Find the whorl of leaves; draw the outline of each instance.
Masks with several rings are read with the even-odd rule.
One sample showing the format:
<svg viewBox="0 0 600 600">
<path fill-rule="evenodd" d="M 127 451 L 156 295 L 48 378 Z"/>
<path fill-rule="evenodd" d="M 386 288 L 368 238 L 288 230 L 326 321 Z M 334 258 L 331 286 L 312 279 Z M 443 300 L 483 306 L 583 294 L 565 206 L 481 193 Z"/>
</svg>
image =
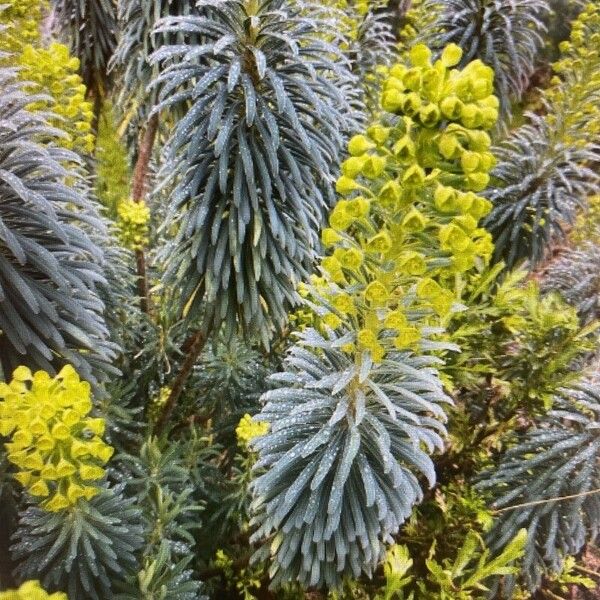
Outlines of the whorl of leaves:
<svg viewBox="0 0 600 600">
<path fill-rule="evenodd" d="M 141 513 L 134 505 L 135 500 L 123 498 L 120 487 L 107 489 L 87 502 L 81 501 L 70 509 L 57 512 L 48 512 L 35 505 L 28 506 L 20 515 L 18 527 L 13 537 L 14 542 L 11 548 L 13 559 L 18 562 L 16 573 L 20 580 L 39 579 L 47 589 L 60 589 L 68 593 L 69 598 L 103 600 L 113 597 L 113 585 L 124 578 L 127 572 L 137 568 L 136 550 L 143 544 Z"/>
<path fill-rule="evenodd" d="M 134 397 L 136 392 L 135 381 L 125 382 L 118 380 L 106 384 L 106 394 L 99 395 L 96 399 L 94 406 L 94 415 L 104 419 L 106 425 L 105 436 L 106 442 L 120 452 L 125 450 L 139 447 L 144 429 L 146 425 L 141 415 L 143 408 L 135 403 Z"/>
<path fill-rule="evenodd" d="M 246 411 L 254 414 L 258 408 L 260 395 L 267 389 L 265 382 L 269 374 L 275 370 L 266 357 L 237 337 L 228 342 L 220 341 L 207 349 L 201 361 L 194 370 L 193 382 L 189 388 L 194 390 L 192 399 L 193 403 L 189 408 L 196 413 L 206 413 L 213 414 L 218 427 L 223 425 L 232 430 Z"/>
<path fill-rule="evenodd" d="M 279 0 L 268 0 L 259 4 L 237 0 L 198 3 L 199 16 L 166 19 L 156 32 L 169 34 L 202 35 L 202 42 L 165 46 L 153 54 L 153 63 L 162 62 L 162 72 L 154 84 L 161 86 L 159 110 L 184 102 L 191 106 L 185 117 L 178 122 L 166 148 L 164 175 L 174 186 L 165 227 L 178 229 L 173 242 L 165 248 L 166 268 L 165 283 L 175 287 L 181 308 L 192 319 L 202 319 L 204 331 L 217 330 L 224 323 L 227 338 L 239 327 L 250 337 L 259 337 L 266 346 L 275 331 L 283 329 L 289 309 L 295 304 L 297 281 L 308 277 L 318 244 L 318 232 L 325 208 L 333 198 L 333 172 L 339 162 L 345 132 L 352 126 L 351 109 L 340 91 L 353 77 L 338 49 L 320 39 L 331 23 L 310 15 L 310 8 Z"/>
<path fill-rule="evenodd" d="M 80 71 L 84 84 L 97 95 L 102 94 L 108 86 L 108 65 L 117 43 L 117 9 L 115 0 L 56 0 L 56 9 L 57 23 L 60 28 L 67 36 L 70 43 L 72 54 L 80 60 Z"/>
<path fill-rule="evenodd" d="M 54 144 L 63 134 L 47 125 L 40 113 L 32 113 L 25 108 L 37 98 L 24 93 L 8 68 L 0 71 L 0 233 L 0 364 L 6 374 L 21 364 L 55 373 L 64 363 L 71 363 L 85 379 L 94 382 L 112 368 L 110 364 L 114 356 L 114 347 L 107 341 L 108 333 L 103 316 L 104 306 L 97 293 L 98 285 L 104 282 L 101 265 L 104 254 L 85 231 L 86 226 L 102 231 L 103 223 L 95 216 L 91 201 L 79 192 L 78 156 Z M 76 182 L 67 187 L 66 180 Z"/>
<path fill-rule="evenodd" d="M 291 350 L 285 362 L 285 372 L 271 376 L 276 388 L 263 394 L 264 407 L 257 418 L 270 424 L 270 431 L 253 443 L 260 456 L 255 466 L 258 476 L 253 483 L 253 523 L 257 528 L 252 540 L 268 540 L 255 557 L 272 560 L 271 574 L 273 586 L 289 580 L 297 580 L 305 586 L 336 586 L 343 576 L 371 575 L 384 554 L 385 547 L 422 497 L 418 476 L 423 475 L 432 486 L 435 481 L 434 467 L 429 454 L 443 447 L 442 437 L 445 433 L 443 403 L 449 402 L 434 368 L 435 359 L 406 352 L 390 352 L 380 364 L 372 364 L 366 352 L 360 366 L 339 349 L 345 338 L 325 340 L 313 330 L 308 330 Z"/>
<path fill-rule="evenodd" d="M 115 600 L 139 600 L 142 593 L 144 598 L 162 598 L 170 600 L 208 600 L 207 596 L 201 595 L 202 583 L 194 579 L 193 570 L 187 567 L 194 557 L 190 554 L 184 558 L 174 558 L 172 548 L 167 540 L 162 540 L 156 554 L 147 558 L 139 573 L 132 577 L 130 582 L 124 587 L 125 591 L 114 596 Z"/>
<path fill-rule="evenodd" d="M 126 454 L 118 456 L 116 476 L 130 489 L 140 503 L 145 503 L 154 491 L 159 488 L 177 493 L 184 492 L 189 482 L 189 474 L 182 465 L 182 445 L 175 443 L 166 445 L 154 437 L 148 437 L 135 455 Z"/>
<path fill-rule="evenodd" d="M 448 43 L 455 43 L 464 50 L 461 67 L 478 58 L 494 69 L 496 94 L 500 100 L 502 119 L 510 119 L 511 100 L 519 100 L 527 88 L 535 67 L 535 59 L 543 43 L 542 35 L 546 29 L 544 19 L 548 11 L 547 3 L 541 0 L 449 0 L 442 2 L 438 0 L 425 0 L 423 9 L 438 14 L 437 19 L 427 26 L 421 37 L 426 44 L 441 51 Z"/>
<path fill-rule="evenodd" d="M 484 221 L 484 225 L 493 235 L 495 246 L 494 261 L 503 260 L 510 269 L 523 260 L 528 260 L 530 269 L 543 260 L 550 243 L 563 236 L 563 227 L 573 222 L 578 207 L 585 206 L 587 197 L 598 192 L 600 179 L 585 163 L 598 159 L 597 147 L 591 146 L 581 148 L 564 143 L 554 135 L 555 127 L 539 116 L 530 113 L 530 123 L 519 127 L 493 151 L 499 162 L 492 173 L 492 187 L 485 193 L 492 202 L 493 208 Z"/>
<path fill-rule="evenodd" d="M 119 367 L 129 361 L 134 353 L 138 351 L 139 340 L 135 339 L 144 325 L 145 316 L 140 309 L 137 295 L 136 278 L 132 265 L 135 265 L 135 259 L 132 252 L 120 245 L 113 227 L 111 234 L 105 238 L 101 245 L 104 251 L 104 275 L 108 285 L 99 286 L 99 295 L 105 306 L 105 320 L 110 333 L 110 338 L 120 346 L 119 361 Z"/>
<path fill-rule="evenodd" d="M 541 288 L 543 292 L 559 291 L 567 303 L 575 307 L 582 322 L 588 324 L 600 317 L 600 249 L 596 243 L 588 242 L 580 248 L 570 248 L 561 253 L 557 259 L 552 261 L 544 271 L 541 281 Z"/>
<path fill-rule="evenodd" d="M 353 57 L 353 70 L 357 70 L 364 75 L 373 70 L 378 66 L 391 63 L 395 56 L 395 45 L 396 41 L 390 21 L 390 13 L 385 11 L 369 11 L 362 21 L 358 29 L 356 42 L 358 46 L 356 53 Z"/>
<path fill-rule="evenodd" d="M 549 571 L 560 572 L 564 556 L 577 554 L 586 542 L 593 541 L 600 527 L 600 495 L 586 493 L 600 488 L 600 473 L 598 466 L 600 459 L 600 389 L 598 385 L 582 384 L 575 389 L 564 390 L 556 400 L 553 408 L 537 425 L 519 438 L 517 444 L 509 448 L 501 457 L 497 466 L 483 475 L 478 488 L 489 493 L 494 499 L 493 508 L 500 509 L 523 504 L 531 504 L 500 513 L 487 539 L 492 551 L 500 549 L 524 526 L 529 531 L 522 568 L 526 584 L 530 590 L 538 589 L 543 575 Z"/>
<path fill-rule="evenodd" d="M 120 74 L 118 105 L 123 109 L 128 108 L 130 104 L 135 103 L 142 117 L 146 117 L 154 103 L 155 95 L 149 92 L 148 85 L 157 73 L 155 68 L 150 65 L 149 57 L 155 50 L 165 44 L 182 42 L 181 37 L 175 32 L 172 38 L 161 34 L 156 34 L 154 30 L 159 20 L 165 17 L 187 15 L 194 11 L 194 0 L 129 0 L 118 2 L 118 24 L 121 33 L 110 66 Z"/>
</svg>

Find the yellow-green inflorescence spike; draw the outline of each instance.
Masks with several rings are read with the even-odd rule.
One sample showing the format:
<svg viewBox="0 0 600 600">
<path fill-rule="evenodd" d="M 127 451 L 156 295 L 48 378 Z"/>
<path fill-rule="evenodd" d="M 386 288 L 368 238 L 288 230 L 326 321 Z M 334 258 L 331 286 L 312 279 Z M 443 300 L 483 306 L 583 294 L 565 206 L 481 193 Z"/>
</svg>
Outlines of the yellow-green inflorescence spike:
<svg viewBox="0 0 600 600">
<path fill-rule="evenodd" d="M 18 66 L 18 78 L 26 84 L 26 91 L 40 96 L 27 107 L 31 110 L 45 113 L 51 125 L 62 130 L 66 134 L 57 141 L 61 146 L 89 155 L 94 149 L 95 137 L 92 132 L 93 111 L 91 103 L 86 98 L 86 88 L 79 74 L 79 60 L 71 55 L 67 46 L 55 41 L 44 47 L 41 35 L 43 16 L 48 9 L 49 3 L 45 0 L 7 0 L 0 3 L 0 26 L 5 27 L 0 38 L 0 53 L 6 53 L 0 60 L 4 64 L 11 66 Z"/>
<path fill-rule="evenodd" d="M 21 585 L 18 589 L 12 589 L 4 591 L 0 591 L 0 600 L 69 600 L 66 594 L 62 592 L 57 592 L 49 594 L 41 587 L 39 581 L 27 581 Z"/>
<path fill-rule="evenodd" d="M 343 347 L 344 351 L 361 355 L 367 350 L 375 361 L 382 360 L 388 348 L 409 349 L 418 345 L 423 335 L 423 324 L 428 328 L 442 325 L 460 299 L 460 279 L 478 263 L 482 265 L 489 261 L 493 247 L 490 235 L 477 224 L 489 211 L 492 203 L 477 194 L 487 186 L 495 160 L 490 151 L 491 139 L 486 131 L 495 125 L 498 115 L 498 101 L 493 95 L 493 71 L 480 61 L 474 61 L 461 70 L 455 68 L 463 55 L 459 46 L 449 45 L 435 63 L 427 46 L 419 45 L 410 50 L 410 65 L 396 64 L 384 84 L 381 104 L 385 113 L 380 121 L 350 140 L 348 149 L 351 156 L 343 163 L 336 189 L 341 197 L 330 216 L 330 226 L 322 232 L 322 240 L 329 253 L 321 262 L 322 277 L 314 278 L 311 294 L 321 297 L 327 309 L 317 309 L 322 323 L 334 329 L 342 326 L 354 334 Z"/>
<path fill-rule="evenodd" d="M 556 74 L 552 81 L 552 86 L 544 92 L 544 98 L 552 110 L 548 112 L 546 118 L 553 127 L 555 134 L 562 142 L 583 147 L 600 134 L 600 4 L 593 2 L 586 5 L 573 24 L 570 39 L 560 44 L 561 55 L 559 60 L 551 66 Z"/>
<path fill-rule="evenodd" d="M 95 138 L 92 132 L 93 111 L 91 103 L 86 100 L 86 87 L 78 73 L 80 61 L 75 57 L 71 56 L 67 47 L 59 43 L 52 43 L 45 49 L 26 44 L 18 58 L 20 66 L 19 77 L 28 84 L 26 89 L 33 94 L 51 94 L 52 101 L 41 99 L 29 105 L 29 109 L 35 111 L 52 111 L 56 116 L 50 116 L 50 123 L 67 134 L 59 143 L 66 148 L 88 154 L 93 151 Z"/>
<path fill-rule="evenodd" d="M 238 443 L 242 448 L 248 448 L 250 442 L 255 438 L 266 434 L 269 429 L 269 423 L 262 421 L 256 421 L 252 419 L 251 415 L 245 414 L 240 420 L 235 430 Z"/>
<path fill-rule="evenodd" d="M 131 250 L 138 250 L 146 246 L 148 242 L 150 211 L 147 205 L 143 202 L 139 202 L 132 199 L 124 199 L 118 204 L 117 208 L 119 237 L 124 245 Z"/>
<path fill-rule="evenodd" d="M 42 19 L 44 12 L 48 7 L 46 0 L 3 0 L 0 4 L 0 25 L 5 27 L 0 36 L 0 50 L 9 53 L 20 53 L 24 44 L 39 44 Z"/>
<path fill-rule="evenodd" d="M 101 490 L 95 483 L 105 476 L 104 466 L 113 454 L 113 448 L 101 440 L 106 425 L 103 419 L 89 417 L 92 407 L 90 386 L 88 382 L 82 381 L 72 366 L 66 365 L 54 378 L 44 371 L 33 373 L 26 367 L 17 367 L 10 383 L 0 383 L 0 435 L 7 436 L 11 439 L 5 444 L 8 460 L 19 468 L 15 477 L 31 495 L 39 499 L 42 507 L 50 511 L 58 511 L 73 505 L 81 498 L 90 499 Z"/>
</svg>

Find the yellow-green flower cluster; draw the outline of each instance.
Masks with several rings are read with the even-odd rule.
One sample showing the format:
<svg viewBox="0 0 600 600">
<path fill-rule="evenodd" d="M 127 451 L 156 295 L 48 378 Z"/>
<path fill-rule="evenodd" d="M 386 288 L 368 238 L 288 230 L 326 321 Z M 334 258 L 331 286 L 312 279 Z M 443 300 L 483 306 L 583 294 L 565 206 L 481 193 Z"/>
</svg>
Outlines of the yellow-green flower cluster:
<svg viewBox="0 0 600 600">
<path fill-rule="evenodd" d="M 151 400 L 150 404 L 148 408 L 148 418 L 151 423 L 156 423 L 160 415 L 170 396 L 172 391 L 171 387 L 167 386 L 162 386 L 159 391 Z"/>
<path fill-rule="evenodd" d="M 442 324 L 458 300 L 460 277 L 475 266 L 489 261 L 493 248 L 490 236 L 477 222 L 490 211 L 491 203 L 476 193 L 487 186 L 494 158 L 490 151 L 491 140 L 485 130 L 494 127 L 498 114 L 498 103 L 493 94 L 493 72 L 479 61 L 474 61 L 461 70 L 453 68 L 461 59 L 461 49 L 454 45 L 447 46 L 439 60 L 432 64 L 430 50 L 420 44 L 410 51 L 411 65 L 395 65 L 384 85 L 382 107 L 391 115 L 350 140 L 348 149 L 351 156 L 343 164 L 336 188 L 341 197 L 330 216 L 330 226 L 322 232 L 322 242 L 329 252 L 320 265 L 327 280 L 314 288 L 314 294 L 324 299 L 330 310 L 321 316 L 324 323 L 334 329 L 343 325 L 357 334 L 343 349 L 348 352 L 369 352 L 375 361 L 381 360 L 390 344 L 400 349 L 416 347 L 423 333 L 417 323 L 428 327 Z"/>
<path fill-rule="evenodd" d="M 106 209 L 111 219 L 116 220 L 117 216 L 117 210 L 122 198 L 127 198 L 130 194 L 130 183 L 131 177 L 126 147 L 120 140 L 114 109 L 110 102 L 104 101 L 103 110 L 99 120 L 95 154 L 96 162 L 96 192 L 99 200 Z"/>
<path fill-rule="evenodd" d="M 94 146 L 94 137 L 91 131 L 92 127 L 93 113 L 91 104 L 85 100 L 86 88 L 78 73 L 80 61 L 70 55 L 67 47 L 58 43 L 53 43 L 47 48 L 42 47 L 40 31 L 43 14 L 49 4 L 44 0 L 10 0 L 0 3 L 6 7 L 0 11 L 0 24 L 6 27 L 0 38 L 0 50 L 12 54 L 4 60 L 12 66 L 19 66 L 19 79 L 31 84 L 26 90 L 32 93 L 47 95 L 53 100 L 41 100 L 29 105 L 29 110 L 44 111 L 50 110 L 58 115 L 58 119 L 51 119 L 51 124 L 68 135 L 59 142 L 65 147 L 79 152 L 92 153 Z"/>
<path fill-rule="evenodd" d="M 552 110 L 546 117 L 556 130 L 556 135 L 561 137 L 562 141 L 583 146 L 600 135 L 600 4 L 593 2 L 588 4 L 573 23 L 570 40 L 560 43 L 561 59 L 552 66 L 557 75 L 552 81 L 554 85 L 545 92 L 544 96 Z"/>
<path fill-rule="evenodd" d="M 269 423 L 262 421 L 255 421 L 249 414 L 245 414 L 240 420 L 236 429 L 236 433 L 238 444 L 242 447 L 248 447 L 249 443 L 255 438 L 266 434 L 269 429 Z"/>
<path fill-rule="evenodd" d="M 146 246 L 148 242 L 148 235 L 149 229 L 148 225 L 150 218 L 150 211 L 147 205 L 143 202 L 139 202 L 132 199 L 125 199 L 120 202 L 117 208 L 117 224 L 119 232 L 119 236 L 124 246 L 132 250 L 139 250 Z"/>
<path fill-rule="evenodd" d="M 0 12 L 0 24 L 5 28 L 0 36 L 0 51 L 11 53 L 20 53 L 25 44 L 36 44 L 40 38 L 40 28 L 43 11 L 48 5 L 44 0 L 3 0 L 0 4 L 4 7 Z"/>
<path fill-rule="evenodd" d="M 593 241 L 600 244 L 600 195 L 592 195 L 588 200 L 586 210 L 580 212 L 577 217 L 575 224 L 570 233 L 569 238 L 574 245 L 578 245 L 586 242 Z"/>
<path fill-rule="evenodd" d="M 69 136 L 59 141 L 64 147 L 85 153 L 92 153 L 94 146 L 94 136 L 92 130 L 93 111 L 91 103 L 86 100 L 86 87 L 78 74 L 79 60 L 71 56 L 67 47 L 58 43 L 53 43 L 47 48 L 39 48 L 29 45 L 24 47 L 19 59 L 21 80 L 32 83 L 27 89 L 33 93 L 47 93 L 53 98 L 53 102 L 42 100 L 29 105 L 30 110 L 43 111 L 50 109 L 57 115 L 58 119 L 51 119 L 51 124 L 66 132 Z"/>
<path fill-rule="evenodd" d="M 498 100 L 493 94 L 493 70 L 478 60 L 473 61 L 461 70 L 451 68 L 459 63 L 462 57 L 462 50 L 452 43 L 444 49 L 439 60 L 431 64 L 431 51 L 424 45 L 420 44 L 412 48 L 409 54 L 412 67 L 400 63 L 391 69 L 390 76 L 385 85 L 382 100 L 382 106 L 386 111 L 410 117 L 426 128 L 436 128 L 441 120 L 448 120 L 470 129 L 491 129 L 498 118 Z M 446 158 L 454 158 L 443 153 Z"/>
<path fill-rule="evenodd" d="M 21 585 L 18 589 L 13 589 L 5 591 L 0 591 L 0 600 L 69 600 L 66 594 L 62 592 L 56 592 L 52 594 L 48 594 L 40 585 L 39 581 L 27 581 Z"/>
<path fill-rule="evenodd" d="M 89 383 L 81 380 L 72 366 L 66 365 L 54 378 L 44 371 L 33 373 L 26 367 L 19 367 L 14 371 L 11 383 L 0 383 L 0 435 L 9 436 L 11 440 L 5 444 L 8 460 L 19 468 L 15 477 L 31 495 L 40 499 L 42 507 L 50 511 L 58 511 L 76 503 L 81 498 L 90 499 L 101 490 L 93 483 L 106 475 L 103 466 L 113 454 L 113 448 L 102 440 L 106 424 L 103 419 L 89 417 L 92 406 Z"/>
</svg>

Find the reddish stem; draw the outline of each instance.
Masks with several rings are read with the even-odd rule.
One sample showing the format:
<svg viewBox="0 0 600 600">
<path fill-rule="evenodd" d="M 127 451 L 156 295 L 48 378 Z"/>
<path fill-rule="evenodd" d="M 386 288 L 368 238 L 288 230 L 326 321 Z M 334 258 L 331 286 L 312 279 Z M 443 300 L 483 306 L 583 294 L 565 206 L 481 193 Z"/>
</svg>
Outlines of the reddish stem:
<svg viewBox="0 0 600 600">
<path fill-rule="evenodd" d="M 145 202 L 145 198 L 149 165 L 158 129 L 158 114 L 154 114 L 148 122 L 141 141 L 137 161 L 133 172 L 132 191 L 132 197 L 134 201 L 140 203 Z M 147 273 L 145 252 L 143 248 L 136 250 L 136 262 L 138 281 L 138 294 L 140 298 L 140 304 L 143 312 L 149 313 L 149 289 Z"/>
<path fill-rule="evenodd" d="M 159 434 L 163 431 L 172 414 L 177 402 L 183 391 L 186 383 L 192 373 L 193 368 L 205 345 L 206 339 L 204 335 L 198 330 L 189 340 L 187 354 L 185 360 L 177 377 L 174 382 L 169 396 L 162 412 L 156 424 L 156 433 Z"/>
</svg>

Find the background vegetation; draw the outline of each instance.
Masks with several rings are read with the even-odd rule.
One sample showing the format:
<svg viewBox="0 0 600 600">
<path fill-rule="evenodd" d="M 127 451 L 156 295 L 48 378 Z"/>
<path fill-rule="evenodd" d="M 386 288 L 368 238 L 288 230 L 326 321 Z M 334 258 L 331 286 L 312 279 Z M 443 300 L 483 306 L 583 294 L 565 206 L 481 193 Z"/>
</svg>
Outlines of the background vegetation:
<svg viewBox="0 0 600 600">
<path fill-rule="evenodd" d="M 0 18 L 0 599 L 107 600 L 282 599 L 374 600 L 587 599 L 598 596 L 600 553 L 594 544 L 600 528 L 600 138 L 600 5 L 576 0 L 326 0 L 2 0 Z"/>
</svg>

